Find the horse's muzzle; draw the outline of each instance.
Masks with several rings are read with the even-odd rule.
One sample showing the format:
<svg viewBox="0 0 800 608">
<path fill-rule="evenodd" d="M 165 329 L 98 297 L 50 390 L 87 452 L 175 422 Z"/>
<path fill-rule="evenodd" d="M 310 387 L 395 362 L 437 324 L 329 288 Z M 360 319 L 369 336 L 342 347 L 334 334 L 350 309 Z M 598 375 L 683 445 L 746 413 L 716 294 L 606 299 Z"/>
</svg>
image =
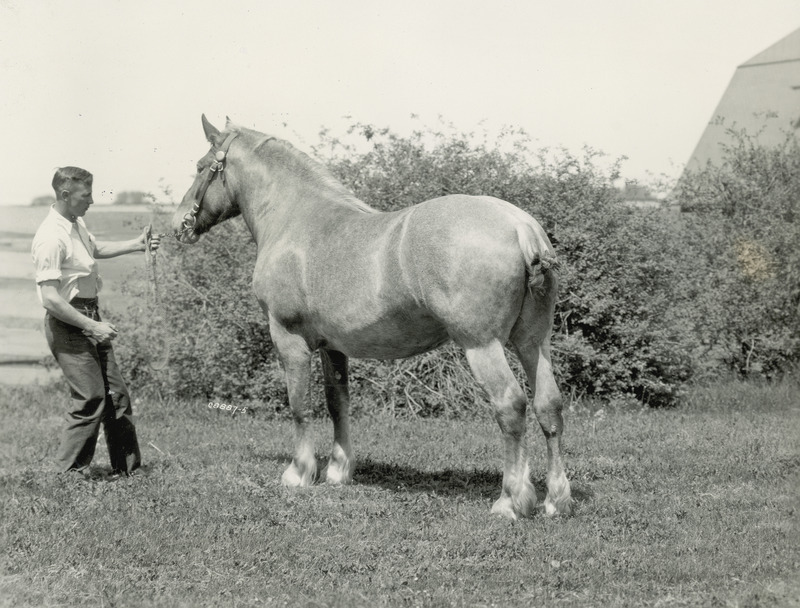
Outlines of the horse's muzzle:
<svg viewBox="0 0 800 608">
<path fill-rule="evenodd" d="M 183 217 L 180 229 L 176 233 L 176 237 L 179 242 L 183 244 L 195 244 L 201 236 L 195 232 L 196 216 L 193 212 L 187 212 Z"/>
<path fill-rule="evenodd" d="M 177 240 L 182 244 L 194 244 L 200 239 L 200 235 L 196 233 L 193 229 L 185 229 L 176 235 Z"/>
</svg>

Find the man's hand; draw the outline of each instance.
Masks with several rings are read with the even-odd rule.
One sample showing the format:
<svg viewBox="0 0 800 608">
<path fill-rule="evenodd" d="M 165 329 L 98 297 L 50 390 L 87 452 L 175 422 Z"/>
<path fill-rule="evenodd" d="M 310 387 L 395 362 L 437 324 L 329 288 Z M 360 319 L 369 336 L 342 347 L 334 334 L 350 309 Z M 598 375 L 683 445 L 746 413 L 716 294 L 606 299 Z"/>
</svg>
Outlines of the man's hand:
<svg viewBox="0 0 800 608">
<path fill-rule="evenodd" d="M 110 342 L 117 337 L 118 333 L 117 329 L 110 323 L 100 321 L 95 323 L 90 327 L 92 328 L 82 331 L 94 344 L 105 344 Z"/>
<path fill-rule="evenodd" d="M 149 242 L 149 250 L 153 256 L 160 246 L 161 236 L 157 233 L 152 233 L 152 225 L 147 225 L 144 229 L 140 239 L 142 250 L 147 251 L 148 249 L 148 240 Z"/>
</svg>

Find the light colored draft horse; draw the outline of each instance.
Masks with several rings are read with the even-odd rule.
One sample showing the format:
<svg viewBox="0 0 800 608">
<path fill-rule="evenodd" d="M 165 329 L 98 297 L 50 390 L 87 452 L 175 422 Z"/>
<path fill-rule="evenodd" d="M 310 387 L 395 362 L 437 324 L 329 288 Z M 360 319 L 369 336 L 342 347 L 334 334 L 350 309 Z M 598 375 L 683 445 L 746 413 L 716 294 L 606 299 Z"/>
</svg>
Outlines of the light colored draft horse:
<svg viewBox="0 0 800 608">
<path fill-rule="evenodd" d="M 218 222 L 241 214 L 258 246 L 253 279 L 254 292 L 268 318 L 271 335 L 283 366 L 296 430 L 294 458 L 281 477 L 285 486 L 308 486 L 317 477 L 314 441 L 310 428 L 310 378 L 312 353 L 320 351 L 327 404 L 334 427 L 334 441 L 325 476 L 328 484 L 350 483 L 355 463 L 349 428 L 348 358 L 397 359 L 425 353 L 452 339 L 464 349 L 469 366 L 493 405 L 504 443 L 502 492 L 491 511 L 513 519 L 534 514 L 538 497 L 530 480 L 526 447 L 526 395 L 512 373 L 503 348 L 509 341 L 520 358 L 533 393 L 533 409 L 546 439 L 548 458 L 544 512 L 549 515 L 570 513 L 571 495 L 561 456 L 562 402 L 551 368 L 550 340 L 557 287 L 554 250 L 538 221 L 508 202 L 486 196 L 446 195 L 394 212 L 379 212 L 353 196 L 328 170 L 286 142 L 228 122 L 222 133 L 202 117 L 203 127 L 211 148 L 197 164 L 197 175 L 172 220 L 179 241 L 191 244 Z"/>
</svg>

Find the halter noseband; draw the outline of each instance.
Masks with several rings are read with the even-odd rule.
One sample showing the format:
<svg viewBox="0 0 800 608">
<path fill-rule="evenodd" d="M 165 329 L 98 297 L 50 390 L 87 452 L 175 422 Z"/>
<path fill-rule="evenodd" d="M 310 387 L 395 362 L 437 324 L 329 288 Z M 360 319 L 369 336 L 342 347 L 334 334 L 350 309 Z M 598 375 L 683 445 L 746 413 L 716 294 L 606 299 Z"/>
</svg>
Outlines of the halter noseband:
<svg viewBox="0 0 800 608">
<path fill-rule="evenodd" d="M 196 193 L 194 203 L 192 209 L 184 215 L 180 232 L 176 236 L 178 239 L 183 234 L 193 229 L 205 195 L 211 183 L 218 173 L 223 184 L 227 186 L 224 175 L 225 163 L 228 151 L 233 140 L 238 136 L 238 132 L 231 132 L 227 137 L 220 148 L 215 155 L 215 159 L 210 166 L 206 179 Z"/>
</svg>

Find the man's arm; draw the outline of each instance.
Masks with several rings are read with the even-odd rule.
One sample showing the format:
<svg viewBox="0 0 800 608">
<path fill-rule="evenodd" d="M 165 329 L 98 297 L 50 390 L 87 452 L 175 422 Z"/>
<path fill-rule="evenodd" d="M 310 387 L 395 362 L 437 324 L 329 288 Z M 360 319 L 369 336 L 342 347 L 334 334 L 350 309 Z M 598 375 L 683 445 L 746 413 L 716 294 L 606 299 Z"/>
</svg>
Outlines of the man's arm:
<svg viewBox="0 0 800 608">
<path fill-rule="evenodd" d="M 59 280 L 54 280 L 40 282 L 43 306 L 51 315 L 60 320 L 83 330 L 86 335 L 97 342 L 102 343 L 113 340 L 117 335 L 117 329 L 109 323 L 95 321 L 83 315 L 73 308 L 58 292 Z"/>
<path fill-rule="evenodd" d="M 94 257 L 98 259 L 105 259 L 135 252 L 142 252 L 146 250 L 145 240 L 147 229 L 137 238 L 126 241 L 95 241 L 95 250 Z M 160 236 L 154 233 L 151 237 L 150 248 L 154 251 L 158 249 L 160 245 Z"/>
<path fill-rule="evenodd" d="M 145 250 L 144 240 L 143 237 L 141 237 L 127 241 L 95 241 L 95 253 L 94 257 L 98 259 L 106 259 L 134 252 L 141 252 Z"/>
</svg>

